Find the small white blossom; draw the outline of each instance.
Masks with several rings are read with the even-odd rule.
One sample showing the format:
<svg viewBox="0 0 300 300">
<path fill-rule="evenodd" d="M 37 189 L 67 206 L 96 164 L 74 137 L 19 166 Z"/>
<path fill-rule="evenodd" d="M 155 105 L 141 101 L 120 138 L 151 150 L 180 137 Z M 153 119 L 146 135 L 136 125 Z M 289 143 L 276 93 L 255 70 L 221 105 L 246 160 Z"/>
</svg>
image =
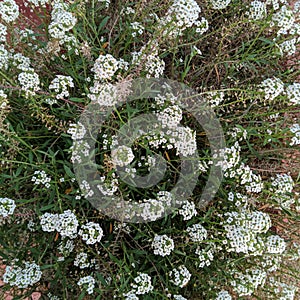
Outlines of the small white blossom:
<svg viewBox="0 0 300 300">
<path fill-rule="evenodd" d="M 14 200 L 7 198 L 0 198 L 0 216 L 4 217 L 4 218 L 8 216 L 13 214 L 16 207 L 15 202 Z"/>
<path fill-rule="evenodd" d="M 138 276 L 134 278 L 134 283 L 131 284 L 135 294 L 140 295 L 148 293 L 153 290 L 153 286 L 151 282 L 151 277 L 147 274 L 143 273 L 139 273 L 139 275 Z"/>
<path fill-rule="evenodd" d="M 9 23 L 14 21 L 18 18 L 19 14 L 19 8 L 17 4 L 14 0 L 2 0 L 4 1 L 0 2 L 0 13 L 1 17 L 4 21 Z"/>
<path fill-rule="evenodd" d="M 269 100 L 273 100 L 274 99 L 284 91 L 284 85 L 282 81 L 278 78 L 274 77 L 273 78 L 269 78 L 263 81 L 260 86 L 265 95 L 265 99 Z"/>
<path fill-rule="evenodd" d="M 88 222 L 87 224 L 81 226 L 80 231 L 79 229 L 78 235 L 82 237 L 82 238 L 86 243 L 87 244 L 94 244 L 101 241 L 101 240 L 103 236 L 103 231 L 99 224 L 97 223 L 92 222 Z"/>
<path fill-rule="evenodd" d="M 225 8 L 230 4 L 231 0 L 210 0 L 210 1 L 212 5 L 213 9 L 223 9 Z"/>
<path fill-rule="evenodd" d="M 56 75 L 56 78 L 52 80 L 49 86 L 50 91 L 52 89 L 57 93 L 56 98 L 57 99 L 62 99 L 65 97 L 69 97 L 69 92 L 67 88 L 68 87 L 74 87 L 73 78 L 69 76 L 60 75 Z"/>
<path fill-rule="evenodd" d="M 193 242 L 201 242 L 207 238 L 207 230 L 200 224 L 195 224 L 187 228 L 187 232 L 189 236 Z"/>
<path fill-rule="evenodd" d="M 191 277 L 191 273 L 188 270 L 184 265 L 182 265 L 177 268 L 175 268 L 171 271 L 170 271 L 169 275 L 171 279 L 170 281 L 176 285 L 177 286 L 181 287 L 181 288 L 187 285 Z"/>
<path fill-rule="evenodd" d="M 298 124 L 294 124 L 288 129 L 292 132 L 294 136 L 292 137 L 290 145 L 292 146 L 295 145 L 299 145 L 300 143 L 300 125 Z"/>
<path fill-rule="evenodd" d="M 266 5 L 265 3 L 261 1 L 255 0 L 250 3 L 250 7 L 248 12 L 247 13 L 249 17 L 249 19 L 255 20 L 259 20 L 263 19 L 266 15 L 267 14 Z"/>
<path fill-rule="evenodd" d="M 131 148 L 128 147 L 123 145 L 124 146 L 119 146 L 118 148 L 114 149 L 111 151 L 112 161 L 114 164 L 114 165 L 122 167 L 129 165 L 133 160 L 134 159 L 134 155 L 131 149 Z"/>
<path fill-rule="evenodd" d="M 218 296 L 214 299 L 217 300 L 231 300 L 232 298 L 230 294 L 229 295 L 228 291 L 223 290 L 221 291 L 216 295 Z"/>
<path fill-rule="evenodd" d="M 286 88 L 286 94 L 288 98 L 289 101 L 294 104 L 300 104 L 300 83 L 296 83 L 296 82 L 290 85 Z"/>
<path fill-rule="evenodd" d="M 28 287 L 33 285 L 39 281 L 41 279 L 42 273 L 39 266 L 34 262 L 31 263 L 26 261 L 24 267 L 22 268 L 16 265 L 8 266 L 6 266 L 5 272 L 3 276 L 3 282 L 8 283 L 12 286 L 16 286 L 19 288 L 28 288 Z"/>
<path fill-rule="evenodd" d="M 183 220 L 190 220 L 192 217 L 197 215 L 197 211 L 196 210 L 195 205 L 194 203 L 189 201 L 185 201 L 184 203 L 178 211 L 179 214 L 183 216 Z"/>
<path fill-rule="evenodd" d="M 74 265 L 80 268 L 81 269 L 87 268 L 91 266 L 90 261 L 89 263 L 88 255 L 84 252 L 79 252 L 76 256 L 74 261 Z"/>
<path fill-rule="evenodd" d="M 86 290 L 88 294 L 93 294 L 94 289 L 95 285 L 95 279 L 91 276 L 87 276 L 80 278 L 80 279 L 77 283 L 78 286 L 82 286 L 82 285 L 86 287 Z"/>
<path fill-rule="evenodd" d="M 166 235 L 156 235 L 153 240 L 152 243 L 152 248 L 154 248 L 154 253 L 155 255 L 166 256 L 170 255 L 170 254 L 174 249 L 174 241 Z"/>
<path fill-rule="evenodd" d="M 83 124 L 79 122 L 78 123 L 74 123 L 70 124 L 69 128 L 67 132 L 67 133 L 71 134 L 71 138 L 74 140 L 79 140 L 83 139 L 84 136 L 86 132 L 86 130 Z"/>
</svg>

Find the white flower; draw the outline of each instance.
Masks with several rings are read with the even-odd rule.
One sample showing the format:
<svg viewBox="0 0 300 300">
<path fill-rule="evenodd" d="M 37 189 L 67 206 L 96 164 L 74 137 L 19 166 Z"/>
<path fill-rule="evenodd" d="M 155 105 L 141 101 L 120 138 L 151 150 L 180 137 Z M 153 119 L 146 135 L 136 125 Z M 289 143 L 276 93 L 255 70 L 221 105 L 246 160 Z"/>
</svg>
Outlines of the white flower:
<svg viewBox="0 0 300 300">
<path fill-rule="evenodd" d="M 199 262 L 199 268 L 203 268 L 205 266 L 209 266 L 213 260 L 214 258 L 213 251 L 212 249 L 206 250 L 207 249 L 202 249 L 199 247 L 198 247 L 195 252 L 196 255 L 198 255 Z"/>
<path fill-rule="evenodd" d="M 273 78 L 269 78 L 263 81 L 260 86 L 265 94 L 265 99 L 269 100 L 273 100 L 274 99 L 284 91 L 284 85 L 282 81 L 278 78 L 274 77 Z"/>
<path fill-rule="evenodd" d="M 278 45 L 281 54 L 282 56 L 285 52 L 288 56 L 295 54 L 296 52 L 296 40 L 294 37 L 293 39 L 285 41 Z"/>
<path fill-rule="evenodd" d="M 77 254 L 74 261 L 74 265 L 79 267 L 81 269 L 87 268 L 91 265 L 88 259 L 88 255 L 84 252 L 81 252 Z"/>
<path fill-rule="evenodd" d="M 194 203 L 189 201 L 185 201 L 184 203 L 178 211 L 179 214 L 183 216 L 183 220 L 190 220 L 192 217 L 197 215 L 197 211 L 196 210 L 195 205 Z"/>
<path fill-rule="evenodd" d="M 272 183 L 271 181 L 272 188 L 271 186 L 270 190 L 275 192 L 276 194 L 280 194 L 291 193 L 293 189 L 294 185 L 294 182 L 292 178 L 289 174 L 276 174 L 276 178 L 271 177 Z"/>
<path fill-rule="evenodd" d="M 78 233 L 86 243 L 87 244 L 94 244 L 101 241 L 101 240 L 103 236 L 103 231 L 99 224 L 97 223 L 92 222 L 88 222 L 87 224 L 81 226 L 81 228 Z"/>
<path fill-rule="evenodd" d="M 0 198 L 0 215 L 5 218 L 6 217 L 13 214 L 16 207 L 15 202 L 14 200 L 7 198 Z"/>
<path fill-rule="evenodd" d="M 91 276 L 87 276 L 80 278 L 80 279 L 77 283 L 78 286 L 82 286 L 83 285 L 87 287 L 86 290 L 89 293 L 87 294 L 92 294 L 94 290 L 95 284 L 95 279 Z"/>
<path fill-rule="evenodd" d="M 32 263 L 25 261 L 24 265 L 25 264 L 24 268 L 19 267 L 14 264 L 11 266 L 6 266 L 5 274 L 3 276 L 3 282 L 8 283 L 12 286 L 16 286 L 19 288 L 27 288 L 32 285 L 36 283 L 41 279 L 42 273 L 39 266 L 34 262 Z"/>
<path fill-rule="evenodd" d="M 77 123 L 73 123 L 69 125 L 69 129 L 68 129 L 67 133 L 71 134 L 71 138 L 74 140 L 78 140 L 83 139 L 84 136 L 86 132 L 86 130 L 83 124 L 79 122 Z"/>
<path fill-rule="evenodd" d="M 250 2 L 250 7 L 248 12 L 247 13 L 249 17 L 249 19 L 255 20 L 259 20 L 264 18 L 266 15 L 267 14 L 266 5 L 265 3 L 257 0 Z"/>
<path fill-rule="evenodd" d="M 54 89 L 55 93 L 60 93 L 56 95 L 56 99 L 62 99 L 65 97 L 69 97 L 69 93 L 67 87 L 74 87 L 73 78 L 69 76 L 60 75 L 56 75 L 56 78 L 52 80 L 49 86 L 49 90 Z"/>
<path fill-rule="evenodd" d="M 281 254 L 285 251 L 286 247 L 286 243 L 285 243 L 284 239 L 277 235 L 271 235 L 273 236 L 269 236 L 266 241 L 266 250 L 268 253 L 275 254 Z"/>
<path fill-rule="evenodd" d="M 300 125 L 298 124 L 294 124 L 289 128 L 290 130 L 294 135 L 292 138 L 290 145 L 292 146 L 295 145 L 299 145 L 300 143 Z"/>
<path fill-rule="evenodd" d="M 156 255 L 165 256 L 170 255 L 170 254 L 174 248 L 174 241 L 166 235 L 156 235 L 153 240 L 152 243 L 152 248 L 154 248 L 154 254 Z"/>
<path fill-rule="evenodd" d="M 51 22 L 48 27 L 48 31 L 51 38 L 60 40 L 64 39 L 66 33 L 74 27 L 77 21 L 76 17 L 70 12 L 67 11 L 68 7 L 69 6 L 65 3 L 59 2 L 54 2 L 51 13 Z"/>
<path fill-rule="evenodd" d="M 20 84 L 22 90 L 24 90 L 26 94 L 25 93 L 26 97 L 35 95 L 35 92 L 39 90 L 40 89 L 39 86 L 40 83 L 39 76 L 38 74 L 34 72 L 34 70 L 29 68 L 25 71 L 19 74 L 18 76 L 18 80 Z"/>
<path fill-rule="evenodd" d="M 107 80 L 112 79 L 112 78 L 119 68 L 119 64 L 118 60 L 114 58 L 111 54 L 108 54 L 104 55 L 100 55 L 96 60 L 92 69 L 91 69 L 95 74 L 95 79 L 98 80 Z"/>
<path fill-rule="evenodd" d="M 133 31 L 132 36 L 135 37 L 137 33 L 140 35 L 143 33 L 144 29 L 144 27 L 138 22 L 134 22 L 130 23 L 130 26 Z"/>
<path fill-rule="evenodd" d="M 38 170 L 36 171 L 35 171 L 33 176 L 32 177 L 31 181 L 33 181 L 35 185 L 43 185 L 47 188 L 49 188 L 50 187 L 51 177 L 47 175 L 45 171 L 43 170 Z"/>
<path fill-rule="evenodd" d="M 171 280 L 170 281 L 174 283 L 177 286 L 182 287 L 186 286 L 189 281 L 191 277 L 191 273 L 188 270 L 184 265 L 182 265 L 177 268 L 175 268 L 171 271 L 169 273 L 170 278 L 171 276 Z"/>
<path fill-rule="evenodd" d="M 179 295 L 174 295 L 173 298 L 174 296 L 174 300 L 187 300 L 187 298 L 183 297 L 184 296 L 177 294 Z"/>
<path fill-rule="evenodd" d="M 217 300 L 231 300 L 232 298 L 231 296 L 227 291 L 223 290 L 218 293 L 216 298 L 214 299 Z"/>
<path fill-rule="evenodd" d="M 59 221 L 58 214 L 47 213 L 46 211 L 40 218 L 40 223 L 42 227 L 42 230 L 47 232 L 51 232 L 55 231 L 58 227 Z"/>
<path fill-rule="evenodd" d="M 60 214 L 59 215 L 58 226 L 57 230 L 62 236 L 63 237 L 75 238 L 77 234 L 77 228 L 79 224 L 76 216 L 71 210 L 67 210 Z"/>
<path fill-rule="evenodd" d="M 131 284 L 135 294 L 140 295 L 148 293 L 153 290 L 153 286 L 151 282 L 151 277 L 147 274 L 143 273 L 139 273 L 139 275 L 138 276 L 134 278 L 134 283 Z"/>
<path fill-rule="evenodd" d="M 187 232 L 193 242 L 200 242 L 206 239 L 207 237 L 207 230 L 200 224 L 195 224 L 187 228 Z"/>
<path fill-rule="evenodd" d="M 70 210 L 66 210 L 61 214 L 55 214 L 47 213 L 43 214 L 40 218 L 40 222 L 43 231 L 52 232 L 56 230 L 57 231 L 64 237 L 75 238 L 77 234 L 78 221 L 76 217 Z"/>
<path fill-rule="evenodd" d="M 11 56 L 11 55 L 4 47 L 4 45 L 0 44 L 0 69 L 2 69 L 6 70 L 8 67 L 9 59 Z"/>
<path fill-rule="evenodd" d="M 6 26 L 0 23 L 0 42 L 6 42 L 7 28 Z"/>
<path fill-rule="evenodd" d="M 19 8 L 17 4 L 14 0 L 5 0 L 0 3 L 0 13 L 1 17 L 4 21 L 9 23 L 10 22 L 14 21 L 18 18 L 19 14 Z"/>
<path fill-rule="evenodd" d="M 49 0 L 27 0 L 27 2 L 31 3 L 36 6 L 39 6 L 46 7 L 46 3 L 47 4 L 51 1 Z"/>
<path fill-rule="evenodd" d="M 292 10 L 289 6 L 290 5 L 285 5 L 281 7 L 279 11 L 274 14 L 273 13 L 272 20 L 279 28 L 278 32 L 276 33 L 279 35 L 288 33 L 288 30 L 292 29 L 293 26 L 294 28 L 295 21 L 295 17 Z"/>
<path fill-rule="evenodd" d="M 134 155 L 131 149 L 131 148 L 128 147 L 123 145 L 124 146 L 119 146 L 118 148 L 114 149 L 111 151 L 112 161 L 114 164 L 114 165 L 122 167 L 125 166 L 129 165 L 133 160 L 134 159 Z"/>
<path fill-rule="evenodd" d="M 57 249 L 58 249 L 59 253 L 63 255 L 63 259 L 64 258 L 70 255 L 74 249 L 75 247 L 75 245 L 73 241 L 68 239 L 69 240 L 64 239 L 59 245 Z"/>
<path fill-rule="evenodd" d="M 289 101 L 294 104 L 300 104 L 300 83 L 296 83 L 296 82 L 290 85 L 286 88 L 286 93 Z"/>
<path fill-rule="evenodd" d="M 213 9 L 223 9 L 227 7 L 231 1 L 232 0 L 210 0 L 210 1 L 212 5 Z"/>
</svg>

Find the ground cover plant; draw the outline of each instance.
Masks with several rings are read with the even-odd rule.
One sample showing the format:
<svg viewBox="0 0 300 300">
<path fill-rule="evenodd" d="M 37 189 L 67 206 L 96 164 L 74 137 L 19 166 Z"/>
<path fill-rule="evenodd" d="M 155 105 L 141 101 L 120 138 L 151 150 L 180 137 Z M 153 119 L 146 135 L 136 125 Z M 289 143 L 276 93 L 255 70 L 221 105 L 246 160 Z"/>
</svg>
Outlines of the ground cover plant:
<svg viewBox="0 0 300 300">
<path fill-rule="evenodd" d="M 28 19 L 14 0 L 2 0 L 0 4 L 0 255 L 3 265 L 1 294 L 4 299 L 7 291 L 14 299 L 24 299 L 37 291 L 43 299 L 217 299 L 298 299 L 300 245 L 299 240 L 299 167 L 299 159 L 300 129 L 299 116 L 300 92 L 298 48 L 300 40 L 300 2 L 290 3 L 285 0 L 242 1 L 238 0 L 94 1 L 28 0 L 23 3 L 38 18 Z M 85 139 L 92 129 L 81 120 L 90 107 L 111 111 L 109 117 L 99 127 L 91 145 Z M 183 171 L 182 161 L 191 162 L 193 167 L 189 172 L 196 176 L 193 192 L 186 200 L 178 199 L 190 182 L 189 177 L 183 179 L 178 194 L 172 192 Z M 132 207 L 112 215 L 104 207 L 98 208 L 92 200 L 99 193 L 112 202 L 120 198 Z M 182 105 L 179 86 L 197 96 L 193 104 L 201 110 L 207 124 L 199 124 L 196 117 Z M 223 130 L 216 140 L 225 142 L 221 149 L 212 149 L 206 126 L 212 115 Z M 132 183 L 138 178 L 145 178 L 159 163 L 159 157 L 163 158 L 167 165 L 159 181 L 154 185 L 141 181 L 139 187 Z M 124 102 L 135 82 L 151 82 L 149 97 L 142 96 Z M 214 167 L 221 171 L 222 177 L 203 205 L 203 191 Z M 97 170 L 88 179 L 78 176 L 75 170 L 92 157 L 96 158 Z M 131 143 L 130 147 L 121 145 L 119 139 L 122 128 L 139 135 Z M 143 123 L 148 125 L 154 120 L 160 125 L 155 130 L 143 132 Z M 289 160 L 287 153 L 293 153 L 287 170 L 282 170 L 280 162 Z M 123 127 L 140 116 L 140 127 Z M 180 203 L 165 215 L 164 207 Z M 156 119 L 142 119 L 146 113 Z M 126 222 L 121 221 L 118 214 L 124 214 Z M 141 209 L 133 215 L 135 205 Z"/>
</svg>

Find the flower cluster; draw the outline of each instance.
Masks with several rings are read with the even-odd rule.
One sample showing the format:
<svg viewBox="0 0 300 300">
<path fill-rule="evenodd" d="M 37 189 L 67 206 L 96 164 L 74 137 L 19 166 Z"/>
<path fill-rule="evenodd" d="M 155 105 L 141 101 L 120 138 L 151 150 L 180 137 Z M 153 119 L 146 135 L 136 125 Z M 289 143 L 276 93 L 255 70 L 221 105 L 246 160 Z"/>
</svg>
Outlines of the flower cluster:
<svg viewBox="0 0 300 300">
<path fill-rule="evenodd" d="M 46 7 L 46 3 L 47 4 L 51 1 L 49 0 L 28 0 L 26 1 L 36 6 L 39 6 Z"/>
<path fill-rule="evenodd" d="M 178 211 L 179 214 L 183 216 L 183 220 L 190 220 L 192 217 L 197 215 L 196 206 L 195 208 L 195 203 L 190 201 L 185 201 L 182 205 L 180 209 Z"/>
<path fill-rule="evenodd" d="M 223 102 L 225 97 L 225 93 L 221 91 L 211 91 L 207 93 L 206 93 L 205 97 L 209 102 L 209 103 L 212 108 L 217 107 Z"/>
<path fill-rule="evenodd" d="M 279 27 L 277 34 L 280 35 L 287 34 L 289 30 L 293 28 L 295 24 L 295 17 L 292 10 L 288 5 L 285 5 L 281 7 L 279 11 L 274 14 L 273 13 L 272 20 L 274 24 L 276 24 L 277 27 Z"/>
<path fill-rule="evenodd" d="M 232 298 L 230 294 L 229 295 L 228 291 L 223 290 L 221 291 L 217 294 L 217 296 L 215 300 L 231 300 Z"/>
<path fill-rule="evenodd" d="M 80 279 L 77 283 L 78 286 L 82 286 L 82 285 L 86 287 L 86 290 L 88 294 L 93 294 L 94 289 L 95 285 L 95 279 L 91 276 L 87 276 L 80 278 Z"/>
<path fill-rule="evenodd" d="M 277 235 L 272 235 L 268 237 L 266 241 L 266 249 L 268 253 L 273 254 L 281 254 L 285 251 L 286 247 L 286 243 L 284 240 L 284 239 Z"/>
<path fill-rule="evenodd" d="M 272 100 L 274 99 L 281 94 L 284 90 L 284 85 L 282 81 L 278 78 L 276 77 L 272 77 L 274 78 L 269 78 L 263 81 L 260 86 L 265 95 L 265 99 Z"/>
<path fill-rule="evenodd" d="M 300 143 L 300 125 L 298 124 L 293 124 L 289 129 L 293 134 L 293 136 L 290 143 L 291 146 L 295 145 L 299 145 Z"/>
<path fill-rule="evenodd" d="M 199 268 L 202 268 L 206 266 L 210 266 L 210 265 L 214 258 L 213 251 L 212 249 L 202 249 L 199 247 L 198 246 L 195 252 L 195 253 L 198 257 L 199 261 Z"/>
<path fill-rule="evenodd" d="M 266 233 L 271 226 L 271 221 L 269 215 L 265 213 L 259 211 L 255 211 L 251 212 L 243 208 L 240 212 L 235 211 L 227 212 L 223 216 L 227 218 L 224 223 L 224 227 L 228 245 L 227 246 L 227 251 L 231 252 L 232 251 L 239 253 L 240 252 L 247 253 L 245 254 L 252 253 L 261 254 L 265 246 L 259 235 L 261 233 Z"/>
<path fill-rule="evenodd" d="M 7 27 L 4 25 L 0 23 L 0 42 L 5 42 L 6 40 L 7 31 Z"/>
<path fill-rule="evenodd" d="M 267 273 L 260 269 L 253 268 L 251 269 L 247 269 L 245 274 L 244 274 L 240 272 L 236 271 L 234 275 L 234 279 L 231 282 L 233 289 L 240 297 L 252 295 L 252 293 L 259 287 L 257 286 L 263 285 L 266 279 Z"/>
<path fill-rule="evenodd" d="M 296 39 L 295 38 L 285 41 L 278 45 L 281 54 L 282 56 L 285 52 L 288 56 L 295 54 L 296 52 Z"/>
<path fill-rule="evenodd" d="M 272 184 L 272 188 L 270 190 L 275 192 L 276 194 L 280 194 L 291 193 L 293 189 L 294 185 L 294 182 L 292 178 L 289 174 L 276 174 L 276 178 L 272 177 L 271 179 L 272 181 L 271 186 Z"/>
<path fill-rule="evenodd" d="M 154 248 L 154 253 L 155 255 L 166 256 L 170 255 L 170 254 L 174 249 L 174 241 L 166 235 L 155 235 L 155 236 L 152 242 L 152 248 Z"/>
<path fill-rule="evenodd" d="M 74 27 L 77 21 L 76 17 L 70 12 L 66 11 L 68 10 L 68 5 L 64 2 L 56 1 L 53 6 L 53 8 L 51 12 L 51 22 L 48 27 L 49 34 L 51 38 L 61 40 L 64 38 L 66 33 Z"/>
<path fill-rule="evenodd" d="M 40 222 L 43 231 L 50 232 L 56 231 L 60 233 L 62 237 L 76 238 L 77 234 L 78 220 L 74 213 L 73 214 L 70 210 L 66 210 L 61 214 L 57 214 L 47 213 L 43 214 L 40 218 Z"/>
<path fill-rule="evenodd" d="M 0 216 L 4 217 L 4 218 L 8 216 L 13 214 L 16 207 L 15 201 L 11 199 L 7 198 L 0 198 Z"/>
<path fill-rule="evenodd" d="M 88 257 L 87 253 L 83 252 L 78 252 L 76 256 L 74 261 L 74 265 L 80 268 L 81 269 L 87 268 L 91 266 L 91 264 L 88 258 Z"/>
<path fill-rule="evenodd" d="M 230 4 L 231 0 L 210 0 L 211 4 L 214 10 L 215 9 L 223 9 L 225 8 Z"/>
<path fill-rule="evenodd" d="M 91 69 L 95 74 L 94 76 L 96 80 L 111 80 L 112 78 L 118 70 L 120 66 L 120 64 L 118 60 L 114 58 L 111 54 L 108 54 L 104 55 L 100 55 L 96 60 L 92 69 Z"/>
<path fill-rule="evenodd" d="M 200 224 L 195 224 L 187 228 L 187 232 L 189 236 L 193 242 L 201 242 L 207 238 L 207 230 Z"/>
<path fill-rule="evenodd" d="M 41 279 L 42 273 L 39 266 L 34 262 L 31 263 L 25 260 L 24 267 L 22 268 L 14 264 L 11 266 L 6 266 L 5 272 L 3 276 L 3 280 L 5 283 L 9 283 L 11 286 L 15 286 L 19 288 L 27 288 L 32 285 L 36 283 Z"/>
<path fill-rule="evenodd" d="M 189 271 L 184 265 L 181 265 L 177 268 L 175 268 L 169 272 L 170 280 L 173 283 L 177 286 L 181 287 L 181 288 L 187 285 L 191 277 L 191 273 Z"/>
<path fill-rule="evenodd" d="M 144 28 L 139 22 L 133 22 L 130 24 L 132 31 L 133 29 L 132 36 L 133 37 L 135 37 L 138 33 L 139 35 L 143 34 Z"/>
<path fill-rule="evenodd" d="M 10 56 L 11 56 L 9 52 L 4 48 L 4 45 L 0 44 L 0 69 L 2 69 L 6 70 L 8 68 L 9 60 Z"/>
<path fill-rule="evenodd" d="M 49 188 L 50 187 L 51 177 L 47 175 L 45 171 L 43 169 L 42 171 L 38 170 L 36 171 L 35 171 L 33 176 L 32 177 L 31 181 L 33 181 L 35 185 L 43 185 L 47 188 Z"/>
<path fill-rule="evenodd" d="M 86 132 L 86 130 L 83 124 L 79 122 L 78 123 L 74 123 L 70 124 L 69 128 L 67 132 L 67 133 L 71 134 L 72 141 L 73 140 L 81 140 L 84 136 Z"/>
<path fill-rule="evenodd" d="M 59 245 L 57 249 L 62 256 L 58 257 L 58 261 L 64 261 L 65 257 L 67 257 L 71 254 L 75 247 L 73 240 L 65 239 L 64 239 Z"/>
<path fill-rule="evenodd" d="M 147 274 L 143 273 L 139 273 L 139 275 L 138 276 L 134 278 L 134 283 L 131 284 L 133 291 L 134 294 L 140 295 L 148 293 L 153 290 L 153 286 L 151 282 L 151 277 Z"/>
<path fill-rule="evenodd" d="M 111 175 L 112 179 L 110 181 L 106 181 L 106 177 L 104 176 L 100 177 L 100 181 L 102 184 L 97 185 L 97 187 L 102 194 L 106 196 L 111 196 L 118 190 L 119 182 L 117 178 L 115 173 L 112 173 Z"/>
<path fill-rule="evenodd" d="M 255 20 L 259 20 L 263 19 L 266 15 L 267 14 L 266 5 L 265 3 L 261 1 L 255 0 L 250 3 L 250 7 L 248 13 L 249 19 Z"/>
<path fill-rule="evenodd" d="M 156 44 L 155 45 L 151 45 L 147 47 L 143 46 L 139 52 L 135 51 L 131 53 L 132 57 L 132 65 L 136 65 L 140 67 L 141 66 L 143 70 L 146 74 L 146 77 L 149 78 L 153 77 L 158 78 L 162 75 L 165 69 L 165 62 L 161 59 L 159 57 L 157 48 L 158 48 Z M 150 47 L 150 50 L 148 50 L 148 47 Z"/>
<path fill-rule="evenodd" d="M 131 149 L 131 148 L 128 147 L 123 145 L 124 146 L 119 146 L 118 148 L 114 149 L 111 151 L 112 161 L 114 164 L 114 165 L 122 167 L 128 165 L 133 161 L 134 157 L 134 155 Z"/>
<path fill-rule="evenodd" d="M 19 8 L 17 4 L 14 0 L 5 0 L 0 3 L 0 13 L 1 17 L 5 22 L 9 23 L 14 21 L 18 18 L 19 14 Z"/>
<path fill-rule="evenodd" d="M 86 243 L 87 244 L 94 244 L 101 241 L 101 240 L 103 236 L 103 231 L 99 224 L 93 222 L 89 222 L 86 224 L 81 226 L 80 231 L 79 229 L 78 235 L 82 237 L 82 238 Z"/>
<path fill-rule="evenodd" d="M 69 93 L 67 87 L 74 87 L 73 78 L 69 76 L 60 75 L 56 75 L 56 78 L 52 80 L 52 81 L 49 86 L 50 91 L 51 90 L 54 90 L 57 95 L 56 94 L 56 99 L 62 99 L 65 97 L 69 97 Z"/>
<path fill-rule="evenodd" d="M 164 36 L 169 38 L 178 36 L 183 34 L 184 30 L 193 26 L 197 27 L 196 28 L 196 33 L 202 34 L 208 30 L 208 24 L 207 20 L 202 16 L 199 20 L 199 16 L 201 9 L 195 0 L 174 0 L 172 5 L 169 8 L 165 16 L 159 20 L 159 27 L 164 28 L 163 33 Z"/>
<path fill-rule="evenodd" d="M 294 83 L 290 85 L 286 88 L 286 93 L 288 98 L 291 103 L 296 104 L 300 104 L 300 83 Z"/>
<path fill-rule="evenodd" d="M 18 75 L 18 80 L 22 90 L 26 92 L 25 93 L 26 97 L 32 96 L 36 94 L 36 90 L 37 91 L 41 88 L 39 87 L 40 83 L 39 75 L 36 73 L 35 73 L 33 69 L 29 68 L 26 71 L 22 72 Z"/>
</svg>

